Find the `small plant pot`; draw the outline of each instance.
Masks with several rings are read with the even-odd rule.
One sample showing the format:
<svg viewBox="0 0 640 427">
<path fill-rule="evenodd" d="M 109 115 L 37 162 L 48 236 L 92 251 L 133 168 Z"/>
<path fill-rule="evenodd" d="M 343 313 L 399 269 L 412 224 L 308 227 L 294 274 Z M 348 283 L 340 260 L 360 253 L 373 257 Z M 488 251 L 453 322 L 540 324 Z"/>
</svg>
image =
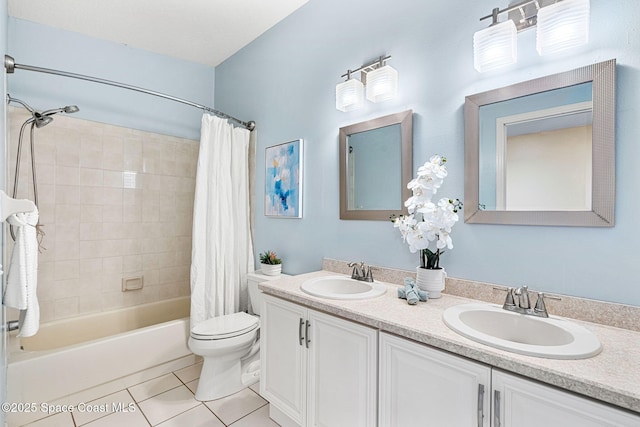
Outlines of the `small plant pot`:
<svg viewBox="0 0 640 427">
<path fill-rule="evenodd" d="M 416 284 L 419 289 L 429 292 L 429 298 L 440 298 L 442 290 L 445 288 L 446 271 L 442 268 L 436 269 L 428 269 L 417 267 L 416 272 Z"/>
<path fill-rule="evenodd" d="M 261 263 L 261 271 L 264 275 L 273 276 L 277 276 L 281 274 L 282 265 L 280 264 L 275 264 L 273 265 Z"/>
</svg>

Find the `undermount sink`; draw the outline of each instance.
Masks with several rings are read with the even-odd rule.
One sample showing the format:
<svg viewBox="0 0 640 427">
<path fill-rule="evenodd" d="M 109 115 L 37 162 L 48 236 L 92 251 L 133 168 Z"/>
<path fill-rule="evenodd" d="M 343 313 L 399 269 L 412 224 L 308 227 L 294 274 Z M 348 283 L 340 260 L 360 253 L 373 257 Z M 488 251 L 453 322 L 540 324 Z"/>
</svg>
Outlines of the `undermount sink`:
<svg viewBox="0 0 640 427">
<path fill-rule="evenodd" d="M 584 327 L 568 320 L 556 317 L 543 318 L 511 312 L 503 309 L 499 306 L 490 304 L 471 303 L 454 306 L 446 309 L 443 315 L 443 320 L 446 325 L 457 333 L 470 339 L 500 349 L 531 356 L 556 359 L 582 359 L 592 357 L 600 353 L 602 347 L 597 337 Z"/>
<path fill-rule="evenodd" d="M 306 293 L 318 297 L 331 299 L 348 300 L 367 299 L 376 297 L 382 295 L 386 292 L 386 286 L 379 282 L 370 282 L 360 281 L 344 276 L 326 276 L 307 280 L 301 284 L 301 290 Z"/>
</svg>

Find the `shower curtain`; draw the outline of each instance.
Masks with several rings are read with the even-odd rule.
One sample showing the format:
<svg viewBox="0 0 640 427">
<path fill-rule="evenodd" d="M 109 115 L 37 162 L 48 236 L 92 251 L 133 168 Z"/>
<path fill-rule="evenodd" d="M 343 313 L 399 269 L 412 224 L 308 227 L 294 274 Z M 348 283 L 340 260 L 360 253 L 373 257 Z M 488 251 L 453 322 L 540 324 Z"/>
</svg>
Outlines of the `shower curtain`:
<svg viewBox="0 0 640 427">
<path fill-rule="evenodd" d="M 228 121 L 205 113 L 202 118 L 201 136 L 196 178 L 193 221 L 191 277 L 191 327 L 210 318 L 246 310 L 248 305 L 247 272 L 254 269 L 253 249 L 250 225 L 250 204 L 249 155 L 251 150 L 250 133 L 247 129 L 232 126 Z"/>
</svg>

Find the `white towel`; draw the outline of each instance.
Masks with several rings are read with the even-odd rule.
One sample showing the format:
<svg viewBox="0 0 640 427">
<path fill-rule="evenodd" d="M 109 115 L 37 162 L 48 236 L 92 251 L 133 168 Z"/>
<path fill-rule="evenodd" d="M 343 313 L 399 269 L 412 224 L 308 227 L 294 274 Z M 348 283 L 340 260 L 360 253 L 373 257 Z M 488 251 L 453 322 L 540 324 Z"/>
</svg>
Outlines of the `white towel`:
<svg viewBox="0 0 640 427">
<path fill-rule="evenodd" d="M 39 328 L 39 306 L 36 293 L 37 283 L 38 250 L 37 233 L 36 227 L 39 215 L 37 208 L 33 212 L 13 214 L 6 221 L 14 226 L 16 238 L 7 274 L 7 282 L 3 302 L 6 306 L 15 308 L 20 310 L 19 329 L 18 337 L 28 337 L 36 334 Z"/>
</svg>

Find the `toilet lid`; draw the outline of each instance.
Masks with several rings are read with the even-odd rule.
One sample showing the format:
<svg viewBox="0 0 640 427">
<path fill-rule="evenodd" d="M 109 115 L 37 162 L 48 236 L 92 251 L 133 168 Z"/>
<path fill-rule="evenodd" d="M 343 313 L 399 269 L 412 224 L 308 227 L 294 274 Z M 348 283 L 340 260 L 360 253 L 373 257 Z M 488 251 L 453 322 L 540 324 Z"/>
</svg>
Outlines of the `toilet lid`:
<svg viewBox="0 0 640 427">
<path fill-rule="evenodd" d="M 257 328 L 259 321 L 257 317 L 248 314 L 243 312 L 225 315 L 209 319 L 200 323 L 193 328 L 191 332 L 191 336 L 197 339 L 220 339 L 238 336 Z"/>
</svg>

